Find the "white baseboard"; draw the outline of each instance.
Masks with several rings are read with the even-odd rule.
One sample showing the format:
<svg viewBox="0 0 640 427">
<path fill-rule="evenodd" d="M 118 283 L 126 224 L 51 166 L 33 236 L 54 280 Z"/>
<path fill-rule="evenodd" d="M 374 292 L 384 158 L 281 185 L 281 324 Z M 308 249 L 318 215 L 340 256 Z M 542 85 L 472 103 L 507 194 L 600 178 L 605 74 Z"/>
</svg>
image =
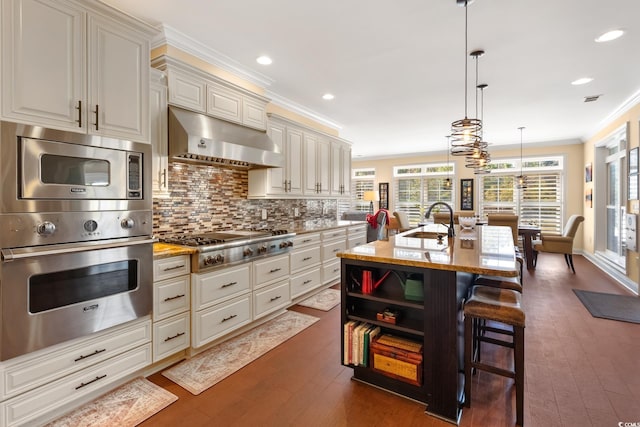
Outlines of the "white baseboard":
<svg viewBox="0 0 640 427">
<path fill-rule="evenodd" d="M 594 265 L 608 275 L 622 286 L 637 295 L 638 295 L 639 290 L 638 284 L 632 280 L 622 271 L 611 263 L 598 256 L 597 255 L 581 251 L 575 251 L 582 255 Z"/>
</svg>

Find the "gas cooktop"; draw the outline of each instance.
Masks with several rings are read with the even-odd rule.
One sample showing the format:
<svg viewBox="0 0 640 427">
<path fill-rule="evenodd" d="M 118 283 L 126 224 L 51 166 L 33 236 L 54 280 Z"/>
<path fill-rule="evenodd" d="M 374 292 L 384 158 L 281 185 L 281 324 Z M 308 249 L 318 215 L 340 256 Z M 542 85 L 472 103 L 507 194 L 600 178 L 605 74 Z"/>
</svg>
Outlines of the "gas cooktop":
<svg viewBox="0 0 640 427">
<path fill-rule="evenodd" d="M 192 255 L 192 269 L 194 273 L 248 261 L 261 257 L 287 253 L 293 245 L 293 238 L 295 234 L 282 229 L 274 230 L 254 230 L 222 231 L 199 233 L 186 233 L 159 237 L 161 242 L 176 244 L 195 248 L 197 252 Z"/>
</svg>

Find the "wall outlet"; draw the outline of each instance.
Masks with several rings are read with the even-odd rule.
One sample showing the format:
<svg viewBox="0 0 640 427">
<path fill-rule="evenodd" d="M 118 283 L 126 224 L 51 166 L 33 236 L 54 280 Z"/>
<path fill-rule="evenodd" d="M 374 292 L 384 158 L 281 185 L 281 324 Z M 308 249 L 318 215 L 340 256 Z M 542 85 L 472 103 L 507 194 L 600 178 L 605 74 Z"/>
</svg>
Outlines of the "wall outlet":
<svg viewBox="0 0 640 427">
<path fill-rule="evenodd" d="M 262 220 L 266 220 L 267 218 L 267 211 L 266 209 L 262 209 L 261 214 Z"/>
<path fill-rule="evenodd" d="M 299 217 L 299 210 L 298 208 L 294 208 L 294 217 Z"/>
</svg>

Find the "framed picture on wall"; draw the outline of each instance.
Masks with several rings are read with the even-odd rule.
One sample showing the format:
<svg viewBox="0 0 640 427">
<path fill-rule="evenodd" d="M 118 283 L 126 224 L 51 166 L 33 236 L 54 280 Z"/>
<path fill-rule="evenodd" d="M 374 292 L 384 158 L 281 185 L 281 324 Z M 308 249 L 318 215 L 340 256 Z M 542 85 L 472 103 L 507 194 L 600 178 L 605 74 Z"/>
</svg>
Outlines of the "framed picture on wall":
<svg viewBox="0 0 640 427">
<path fill-rule="evenodd" d="M 592 182 L 592 163 L 588 163 L 585 167 L 585 182 Z"/>
<path fill-rule="evenodd" d="M 473 179 L 461 179 L 461 195 L 460 210 L 474 210 L 474 200 Z"/>
<path fill-rule="evenodd" d="M 389 190 L 388 192 L 389 184 L 387 183 L 379 183 L 379 194 L 380 198 L 379 203 L 379 209 L 385 209 L 385 210 L 389 209 L 388 196 Z"/>
<path fill-rule="evenodd" d="M 629 175 L 636 174 L 639 172 L 638 167 L 639 157 L 638 159 L 639 153 L 639 148 L 637 147 L 632 149 L 631 149 L 629 153 L 628 166 L 628 173 Z"/>
</svg>

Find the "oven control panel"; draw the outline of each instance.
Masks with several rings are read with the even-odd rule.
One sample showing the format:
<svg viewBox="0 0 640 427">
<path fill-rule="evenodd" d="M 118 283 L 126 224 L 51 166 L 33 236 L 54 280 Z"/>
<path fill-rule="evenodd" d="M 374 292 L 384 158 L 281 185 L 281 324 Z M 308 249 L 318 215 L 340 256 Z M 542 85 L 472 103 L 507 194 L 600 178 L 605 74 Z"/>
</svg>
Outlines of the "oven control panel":
<svg viewBox="0 0 640 427">
<path fill-rule="evenodd" d="M 152 236 L 152 214 L 150 210 L 138 211 L 75 212 L 55 213 L 44 213 L 6 214 L 0 215 L 0 248 L 13 248 L 79 242 L 145 236 Z"/>
</svg>

